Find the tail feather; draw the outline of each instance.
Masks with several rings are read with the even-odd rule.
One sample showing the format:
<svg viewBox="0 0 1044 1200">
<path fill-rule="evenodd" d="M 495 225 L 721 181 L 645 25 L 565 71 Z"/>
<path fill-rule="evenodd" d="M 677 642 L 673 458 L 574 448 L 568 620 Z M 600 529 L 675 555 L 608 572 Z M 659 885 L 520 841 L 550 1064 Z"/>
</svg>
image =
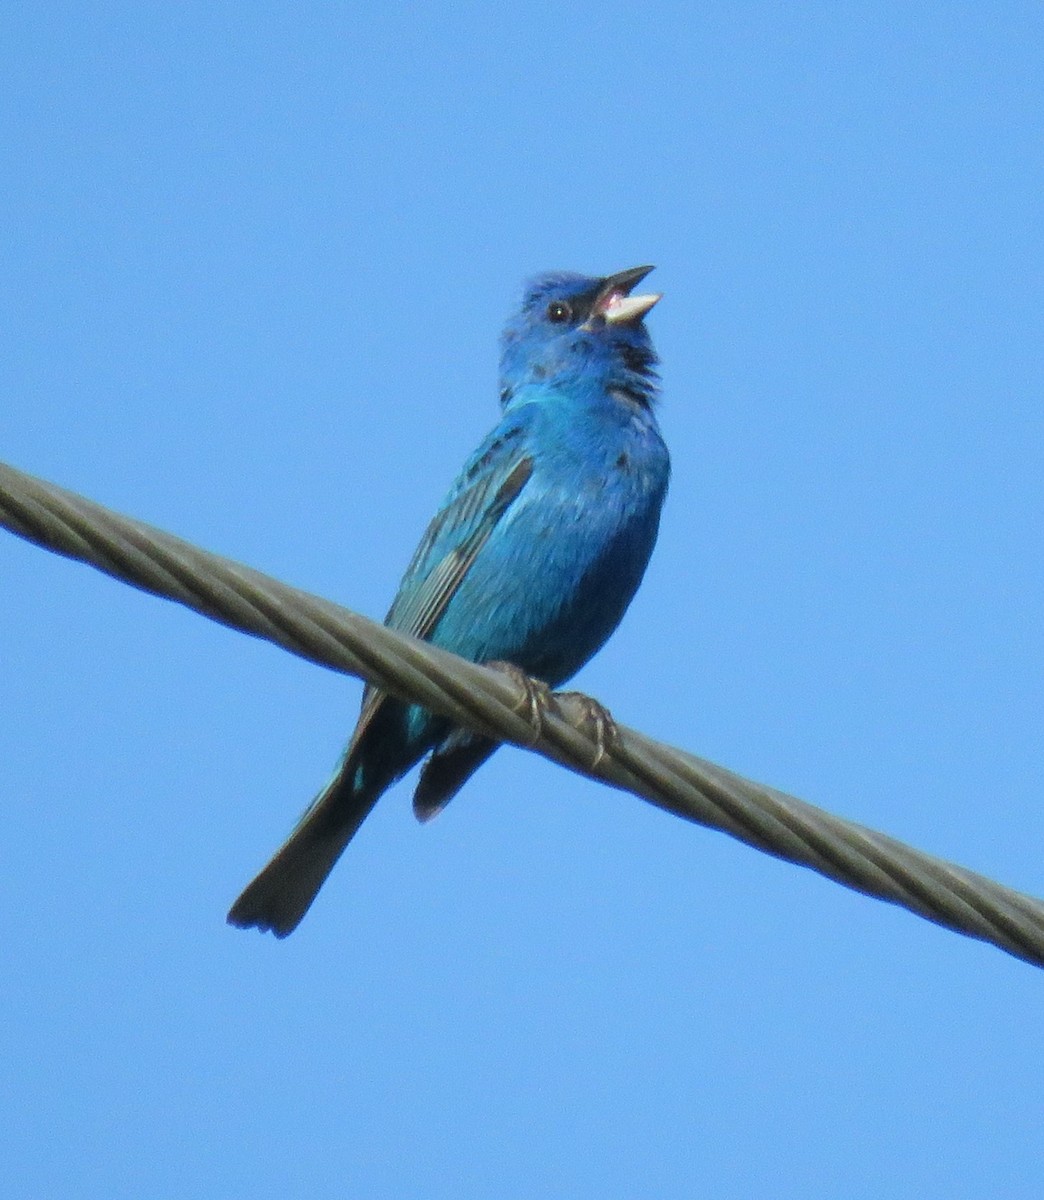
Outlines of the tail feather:
<svg viewBox="0 0 1044 1200">
<path fill-rule="evenodd" d="M 241 928 L 255 927 L 282 939 L 290 934 L 302 920 L 330 872 L 378 798 L 381 789 L 356 790 L 343 770 L 316 799 L 286 842 L 237 899 L 228 913 L 227 922 Z"/>
</svg>

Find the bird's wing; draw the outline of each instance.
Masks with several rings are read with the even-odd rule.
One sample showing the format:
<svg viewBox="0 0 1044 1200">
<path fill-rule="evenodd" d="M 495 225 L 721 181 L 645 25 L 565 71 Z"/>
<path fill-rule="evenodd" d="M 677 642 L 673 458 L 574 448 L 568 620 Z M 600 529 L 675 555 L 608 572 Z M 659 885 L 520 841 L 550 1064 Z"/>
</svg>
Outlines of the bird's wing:
<svg viewBox="0 0 1044 1200">
<path fill-rule="evenodd" d="M 533 458 L 527 451 L 524 425 L 515 421 L 494 431 L 471 457 L 425 533 L 404 576 L 385 622 L 389 627 L 428 640 L 467 573 L 496 526 L 524 488 L 533 471 Z M 378 689 L 368 685 L 364 693 L 362 709 L 348 752 L 349 759 L 385 697 Z"/>
<path fill-rule="evenodd" d="M 413 798 L 413 809 L 418 820 L 426 822 L 437 816 L 471 776 L 498 747 L 495 741 L 459 728 L 452 732 L 435 750 L 422 769 Z"/>
</svg>

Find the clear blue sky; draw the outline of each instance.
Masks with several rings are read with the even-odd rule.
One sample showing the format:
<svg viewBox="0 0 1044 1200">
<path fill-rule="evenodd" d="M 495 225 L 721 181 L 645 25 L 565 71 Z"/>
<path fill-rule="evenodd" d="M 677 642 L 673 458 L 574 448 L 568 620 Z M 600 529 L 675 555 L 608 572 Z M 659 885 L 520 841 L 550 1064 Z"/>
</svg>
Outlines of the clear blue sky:
<svg viewBox="0 0 1044 1200">
<path fill-rule="evenodd" d="M 577 681 L 631 725 L 1026 890 L 1044 894 L 1042 548 L 1044 15 L 1028 3 L 227 4 L 42 3 L 6 6 L 0 29 L 3 106 L 0 205 L 0 458 L 374 616 L 382 615 L 423 526 L 463 458 L 496 418 L 496 335 L 524 277 L 548 267 L 604 272 L 653 261 L 665 299 L 649 320 L 665 375 L 662 422 L 676 466 L 660 542 L 643 589 L 617 636 Z M 1044 975 L 1024 964 L 511 750 L 498 754 L 436 823 L 418 827 L 402 784 L 379 806 L 298 933 L 284 943 L 226 928 L 224 911 L 328 775 L 354 719 L 360 686 L 4 535 L 0 537 L 0 906 L 0 1102 L 5 1196 L 21 1199 L 388 1197 L 1039 1198 L 1044 1161 Z"/>
</svg>

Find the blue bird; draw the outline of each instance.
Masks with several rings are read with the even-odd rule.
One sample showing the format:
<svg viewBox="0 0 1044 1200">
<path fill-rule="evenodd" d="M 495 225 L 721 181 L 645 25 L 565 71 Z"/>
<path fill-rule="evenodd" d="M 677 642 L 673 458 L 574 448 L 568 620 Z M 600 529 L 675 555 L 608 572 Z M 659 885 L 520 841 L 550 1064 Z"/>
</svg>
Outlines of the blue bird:
<svg viewBox="0 0 1044 1200">
<path fill-rule="evenodd" d="M 657 394 L 656 356 L 642 318 L 661 297 L 631 293 L 653 268 L 637 267 L 602 278 L 551 272 L 533 280 L 503 334 L 500 376 L 502 419 L 467 462 L 418 545 L 385 623 L 476 662 L 508 663 L 554 688 L 565 682 L 600 648 L 618 624 L 640 584 L 653 548 L 669 477 L 669 459 L 653 410 Z M 414 810 L 422 821 L 438 813 L 498 745 L 430 712 L 366 687 L 358 723 L 336 775 L 307 810 L 287 841 L 233 905 L 228 922 L 286 936 L 299 924 L 334 865 L 382 793 L 429 752 L 415 792 Z"/>
</svg>

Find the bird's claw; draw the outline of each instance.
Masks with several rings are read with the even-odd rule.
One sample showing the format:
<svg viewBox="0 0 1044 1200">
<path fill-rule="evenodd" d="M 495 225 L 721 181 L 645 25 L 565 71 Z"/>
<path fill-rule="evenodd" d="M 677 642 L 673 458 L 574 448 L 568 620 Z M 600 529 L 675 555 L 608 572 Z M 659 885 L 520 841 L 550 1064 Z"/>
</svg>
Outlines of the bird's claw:
<svg viewBox="0 0 1044 1200">
<path fill-rule="evenodd" d="M 619 736 L 617 725 L 610 711 L 598 701 L 581 692 L 561 692 L 553 694 L 554 704 L 561 714 L 577 731 L 588 732 L 595 744 L 595 754 L 589 766 L 592 770 L 597 768 L 610 751 L 618 744 Z"/>
<path fill-rule="evenodd" d="M 505 675 L 520 688 L 523 694 L 521 703 L 516 706 L 516 711 L 525 713 L 526 719 L 532 730 L 532 736 L 528 744 L 535 744 L 543 734 L 543 717 L 552 705 L 554 699 L 553 694 L 547 684 L 528 675 L 513 663 L 499 660 L 486 662 L 484 665 Z"/>
</svg>

